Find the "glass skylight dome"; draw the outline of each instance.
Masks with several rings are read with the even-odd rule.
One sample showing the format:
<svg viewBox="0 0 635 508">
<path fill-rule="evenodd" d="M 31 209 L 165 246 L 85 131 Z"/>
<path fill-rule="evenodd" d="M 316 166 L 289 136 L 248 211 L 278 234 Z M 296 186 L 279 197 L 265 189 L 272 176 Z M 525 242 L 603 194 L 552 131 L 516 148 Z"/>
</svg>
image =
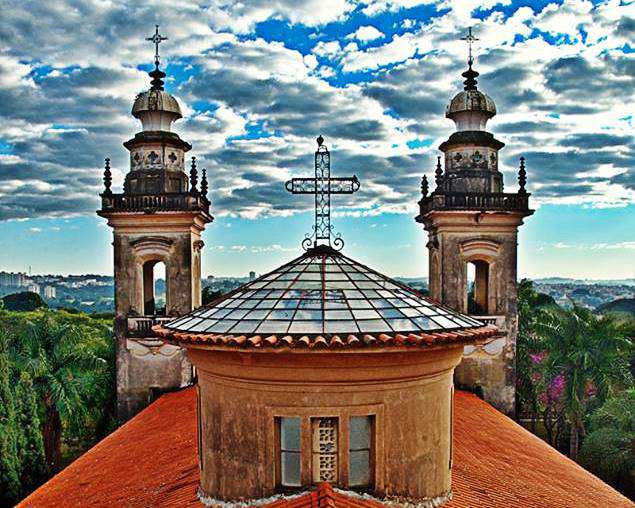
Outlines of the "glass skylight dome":
<svg viewBox="0 0 635 508">
<path fill-rule="evenodd" d="M 186 316 L 163 326 L 171 331 L 198 334 L 247 335 L 273 334 L 294 336 L 315 335 L 382 333 L 442 332 L 484 326 L 481 322 L 453 311 L 434 302 L 402 284 L 387 277 L 325 245 L 310 249 L 299 257 Z"/>
</svg>

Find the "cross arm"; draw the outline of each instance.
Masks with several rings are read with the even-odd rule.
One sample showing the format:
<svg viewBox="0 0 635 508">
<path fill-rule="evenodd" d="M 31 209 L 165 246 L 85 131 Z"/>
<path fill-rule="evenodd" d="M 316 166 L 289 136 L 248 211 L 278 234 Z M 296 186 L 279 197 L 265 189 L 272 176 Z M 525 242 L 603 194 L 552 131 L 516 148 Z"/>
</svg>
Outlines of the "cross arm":
<svg viewBox="0 0 635 508">
<path fill-rule="evenodd" d="M 287 191 L 296 194 L 316 194 L 316 178 L 294 178 L 285 182 L 285 187 Z"/>
<path fill-rule="evenodd" d="M 360 187 L 360 183 L 356 176 L 351 177 L 353 178 L 332 178 L 329 180 L 330 184 L 330 194 L 351 194 L 357 191 Z"/>
</svg>

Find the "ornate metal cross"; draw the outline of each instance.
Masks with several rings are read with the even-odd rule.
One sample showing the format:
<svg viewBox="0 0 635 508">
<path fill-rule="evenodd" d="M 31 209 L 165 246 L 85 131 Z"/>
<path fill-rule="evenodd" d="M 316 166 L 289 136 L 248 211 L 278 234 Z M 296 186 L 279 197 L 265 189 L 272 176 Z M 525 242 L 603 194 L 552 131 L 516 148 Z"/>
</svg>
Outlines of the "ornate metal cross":
<svg viewBox="0 0 635 508">
<path fill-rule="evenodd" d="M 159 25 L 155 25 L 155 33 L 153 36 L 146 38 L 147 41 L 151 41 L 155 46 L 155 66 L 158 68 L 160 62 L 159 57 L 159 44 L 163 41 L 167 40 L 168 38 L 159 34 Z"/>
<path fill-rule="evenodd" d="M 471 66 L 473 62 L 472 51 L 472 46 L 473 42 L 480 40 L 472 35 L 472 29 L 471 25 L 468 29 L 468 35 L 460 39 L 463 40 L 467 42 L 469 47 L 469 56 L 468 61 Z"/>
<path fill-rule="evenodd" d="M 294 194 L 315 194 L 315 221 L 312 234 L 307 234 L 302 243 L 303 248 L 307 249 L 322 244 L 326 244 L 339 250 L 345 244 L 338 233 L 331 243 L 331 233 L 333 229 L 330 220 L 330 203 L 332 194 L 351 194 L 360 189 L 360 183 L 355 175 L 351 178 L 330 178 L 330 153 L 325 145 L 323 136 L 317 138 L 318 147 L 315 153 L 315 178 L 294 178 L 286 182 L 285 186 L 288 191 Z"/>
</svg>

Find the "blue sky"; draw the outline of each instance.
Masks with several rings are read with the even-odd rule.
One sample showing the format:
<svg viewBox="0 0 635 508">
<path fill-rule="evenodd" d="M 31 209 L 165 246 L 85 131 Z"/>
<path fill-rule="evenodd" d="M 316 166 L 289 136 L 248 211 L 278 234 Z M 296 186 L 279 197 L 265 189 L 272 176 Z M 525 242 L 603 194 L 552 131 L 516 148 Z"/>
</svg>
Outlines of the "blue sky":
<svg viewBox="0 0 635 508">
<path fill-rule="evenodd" d="M 103 157 L 112 157 L 115 186 L 120 186 L 127 169 L 127 153 L 121 144 L 140 129 L 129 110 L 136 94 L 147 87 L 153 48 L 144 41 L 157 22 L 169 39 L 162 47 L 170 92 L 177 97 L 186 115 L 174 128 L 192 146 L 200 166 L 208 169 L 215 222 L 204 233 L 203 274 L 243 275 L 252 269 L 261 273 L 300 253 L 300 241 L 311 225 L 311 198 L 287 195 L 282 184 L 291 176 L 310 175 L 315 136 L 323 133 L 332 152 L 332 171 L 338 175 L 358 174 L 363 188 L 355 196 L 336 198 L 334 224 L 348 242 L 344 252 L 391 275 L 427 276 L 426 233 L 414 221 L 421 174 L 433 175 L 437 146 L 453 132 L 453 123 L 443 117 L 445 105 L 460 88 L 467 50 L 459 37 L 472 24 L 480 40 L 475 45 L 480 88 L 495 100 L 499 113 L 487 126 L 506 146 L 501 153 L 506 190 L 515 191 L 517 158 L 526 156 L 535 213 L 521 229 L 519 241 L 519 275 L 534 277 L 554 275 L 593 278 L 635 277 L 635 175 L 635 147 L 632 124 L 635 70 L 632 46 L 635 4 L 623 1 L 532 2 L 453 0 L 335 0 L 223 2 L 203 5 L 198 2 L 109 4 L 96 1 L 6 6 L 0 33 L 0 248 L 0 270 L 66 273 L 112 273 L 111 236 L 103 220 L 96 217 Z"/>
</svg>

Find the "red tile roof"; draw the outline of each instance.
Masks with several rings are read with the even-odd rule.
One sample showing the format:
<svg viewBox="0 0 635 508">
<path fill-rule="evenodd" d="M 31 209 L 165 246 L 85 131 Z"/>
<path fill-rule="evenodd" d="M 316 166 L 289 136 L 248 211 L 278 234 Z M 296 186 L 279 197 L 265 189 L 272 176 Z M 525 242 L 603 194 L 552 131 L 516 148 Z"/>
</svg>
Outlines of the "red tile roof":
<svg viewBox="0 0 635 508">
<path fill-rule="evenodd" d="M 281 499 L 265 505 L 261 508 L 362 508 L 385 508 L 384 504 L 370 499 L 366 499 L 356 496 L 351 496 L 335 491 L 329 483 L 321 483 L 315 490 L 301 495 L 291 499 Z"/>
<path fill-rule="evenodd" d="M 196 343 L 222 347 L 239 348 L 338 348 L 345 347 L 350 348 L 402 346 L 423 346 L 442 345 L 452 343 L 472 343 L 479 340 L 491 338 L 501 333 L 495 326 L 486 326 L 469 329 L 424 333 L 410 333 L 350 334 L 346 336 L 333 335 L 326 337 L 318 334 L 310 336 L 274 335 L 234 335 L 202 333 L 176 332 L 157 324 L 153 329 L 156 335 L 175 343 Z"/>
<path fill-rule="evenodd" d="M 80 507 L 91 506 L 122 507 L 201 507 L 196 494 L 199 480 L 196 440 L 195 389 L 188 389 L 165 395 L 83 455 L 22 502 L 19 507 Z M 457 390 L 455 402 L 455 435 L 453 477 L 453 500 L 443 507 L 450 508 L 627 508 L 635 505 L 616 491 L 474 395 Z M 326 487 L 291 500 L 274 502 L 269 508 L 335 506 L 372 508 L 379 504 L 345 495 Z"/>
</svg>

